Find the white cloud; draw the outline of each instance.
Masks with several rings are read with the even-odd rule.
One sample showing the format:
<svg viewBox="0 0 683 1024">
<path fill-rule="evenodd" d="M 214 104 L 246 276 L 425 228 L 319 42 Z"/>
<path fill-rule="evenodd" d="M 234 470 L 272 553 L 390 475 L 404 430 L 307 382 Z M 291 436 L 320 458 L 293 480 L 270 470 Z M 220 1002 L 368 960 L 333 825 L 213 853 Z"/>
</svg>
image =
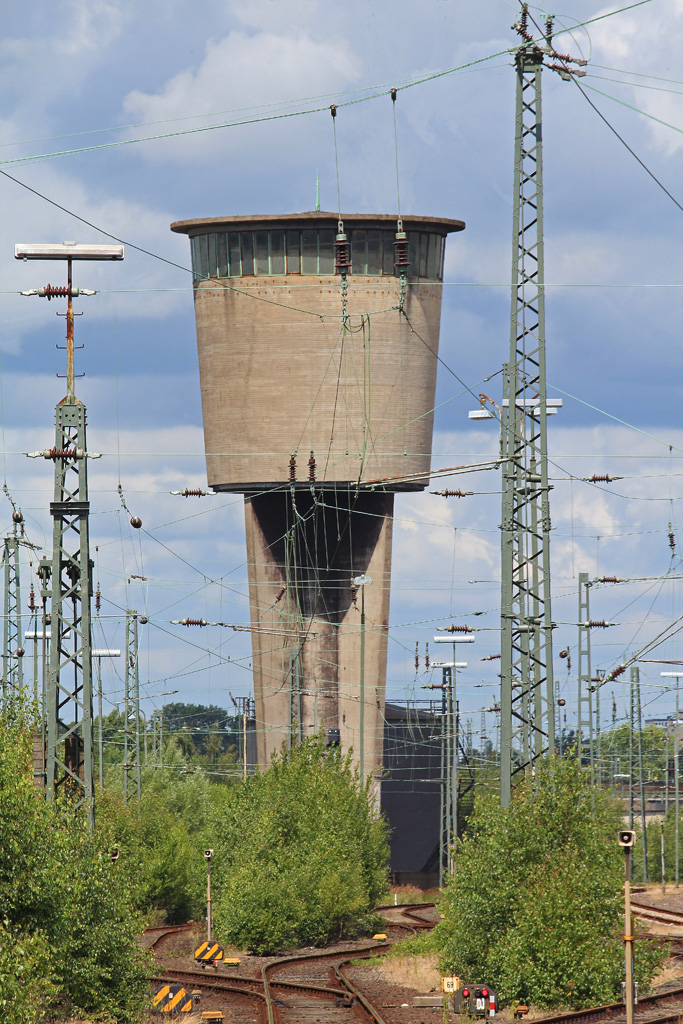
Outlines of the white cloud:
<svg viewBox="0 0 683 1024">
<path fill-rule="evenodd" d="M 347 86 L 357 80 L 361 66 L 348 45 L 317 41 L 302 30 L 296 34 L 278 35 L 272 32 L 260 32 L 252 35 L 241 31 L 233 31 L 221 41 L 208 41 L 203 62 L 195 69 L 186 69 L 172 76 L 160 90 L 153 94 L 136 90 L 128 94 L 124 102 L 126 116 L 138 120 L 152 122 L 219 112 L 230 112 L 230 119 L 248 118 L 258 112 L 254 108 L 261 107 L 263 113 L 280 109 L 283 102 L 305 96 L 312 97 Z M 245 135 L 243 130 L 233 129 L 228 133 L 219 130 L 193 135 L 191 146 L 185 138 L 141 149 L 142 156 L 151 160 L 196 160 L 222 151 L 233 166 L 244 158 Z M 282 161 L 283 153 L 273 146 L 272 129 L 266 142 L 261 132 L 261 146 L 270 147 L 273 170 Z M 220 174 L 219 168 L 213 165 L 197 173 Z M 311 106 L 325 106 L 325 102 L 312 99 Z"/>
</svg>

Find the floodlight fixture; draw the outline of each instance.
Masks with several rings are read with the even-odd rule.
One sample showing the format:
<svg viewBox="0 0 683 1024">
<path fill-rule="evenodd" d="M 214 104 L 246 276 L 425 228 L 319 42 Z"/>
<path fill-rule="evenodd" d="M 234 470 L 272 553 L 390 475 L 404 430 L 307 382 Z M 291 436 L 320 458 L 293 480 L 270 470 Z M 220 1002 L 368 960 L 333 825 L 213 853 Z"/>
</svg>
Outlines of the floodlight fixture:
<svg viewBox="0 0 683 1024">
<path fill-rule="evenodd" d="M 661 671 L 660 676 L 664 677 L 683 678 L 683 668 L 679 671 Z"/>
<path fill-rule="evenodd" d="M 363 587 L 367 585 L 371 585 L 373 582 L 372 578 L 362 573 L 361 575 L 354 577 L 352 582 L 355 587 Z"/>
<path fill-rule="evenodd" d="M 465 634 L 450 636 L 435 636 L 432 640 L 436 643 L 446 643 L 450 644 L 459 643 L 471 643 L 475 642 L 475 637 L 474 633 Z"/>
<path fill-rule="evenodd" d="M 100 658 L 104 657 L 114 658 L 122 656 L 120 649 L 92 649 L 91 653 L 93 658 L 94 657 Z"/>
<path fill-rule="evenodd" d="M 471 420 L 487 420 L 496 418 L 492 412 L 484 408 L 474 410 L 470 410 L 467 417 Z"/>
<path fill-rule="evenodd" d="M 70 241 L 61 243 L 19 243 L 15 245 L 15 259 L 22 260 L 75 260 L 98 261 L 119 261 L 124 259 L 124 245 L 80 244 Z"/>
<path fill-rule="evenodd" d="M 430 667 L 435 668 L 466 668 L 468 663 L 467 662 L 439 661 L 430 661 Z"/>
</svg>

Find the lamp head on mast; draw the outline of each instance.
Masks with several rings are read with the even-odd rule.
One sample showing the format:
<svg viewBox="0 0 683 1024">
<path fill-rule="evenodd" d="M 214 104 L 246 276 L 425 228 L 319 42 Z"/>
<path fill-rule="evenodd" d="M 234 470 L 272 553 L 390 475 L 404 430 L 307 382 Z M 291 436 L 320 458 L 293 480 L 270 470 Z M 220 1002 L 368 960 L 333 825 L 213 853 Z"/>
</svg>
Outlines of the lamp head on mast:
<svg viewBox="0 0 683 1024">
<path fill-rule="evenodd" d="M 124 245 L 78 244 L 74 241 L 66 241 L 62 243 L 19 243 L 15 245 L 15 260 L 65 260 L 67 264 L 67 283 L 65 287 L 48 285 L 44 288 L 29 290 L 21 294 L 36 295 L 49 299 L 66 296 L 68 303 L 66 316 L 67 328 L 66 332 L 67 370 L 67 402 L 72 403 L 75 397 L 74 380 L 74 316 L 72 299 L 80 294 L 96 294 L 92 291 L 74 288 L 72 284 L 72 264 L 73 260 L 98 261 L 121 261 L 124 257 Z"/>
</svg>

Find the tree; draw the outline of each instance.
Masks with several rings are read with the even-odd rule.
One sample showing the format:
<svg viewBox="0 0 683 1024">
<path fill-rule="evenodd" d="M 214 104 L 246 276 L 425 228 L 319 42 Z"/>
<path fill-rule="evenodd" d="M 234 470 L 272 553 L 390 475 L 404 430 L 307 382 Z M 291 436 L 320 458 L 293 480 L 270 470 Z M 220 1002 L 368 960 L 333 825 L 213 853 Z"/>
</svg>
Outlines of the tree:
<svg viewBox="0 0 683 1024">
<path fill-rule="evenodd" d="M 275 756 L 270 768 L 229 789 L 225 805 L 206 829 L 206 845 L 215 849 L 212 871 L 216 930 L 225 939 L 259 954 L 305 944 L 320 944 L 343 934 L 357 934 L 374 921 L 373 910 L 386 887 L 388 852 L 386 827 L 375 807 L 368 786 L 362 787 L 349 757 L 328 749 L 316 738 Z"/>
<path fill-rule="evenodd" d="M 0 1009 L 0 1019 L 11 1024 L 34 1024 L 49 1007 L 65 1005 L 91 1013 L 112 1014 L 121 1022 L 136 1018 L 143 999 L 148 977 L 147 956 L 133 939 L 137 920 L 134 897 L 135 879 L 124 864 L 113 864 L 109 855 L 111 838 L 106 829 L 91 835 L 85 815 L 72 810 L 68 796 L 49 804 L 33 783 L 32 742 L 35 725 L 30 716 L 18 705 L 0 714 L 0 969 L 0 1000 L 8 1000 Z"/>
<path fill-rule="evenodd" d="M 212 736 L 212 751 L 216 753 L 216 739 L 220 744 L 220 753 L 224 754 L 231 748 L 238 749 L 239 720 L 223 708 L 213 705 L 201 705 L 177 702 L 163 705 L 163 724 L 164 730 L 184 738 L 184 748 L 189 756 L 194 749 L 201 755 L 207 754 L 207 739 Z"/>
<path fill-rule="evenodd" d="M 623 975 L 623 948 L 621 922 L 623 863 L 616 841 L 620 813 L 610 797 L 590 785 L 587 773 L 573 760 L 550 759 L 540 766 L 535 777 L 518 787 L 510 809 L 501 809 L 494 798 L 478 797 L 467 835 L 458 841 L 455 852 L 456 875 L 449 880 L 443 902 L 444 921 L 436 928 L 443 968 L 446 973 L 460 975 L 470 982 L 489 982 L 504 1002 L 521 1001 L 549 1007 L 563 1005 L 579 1007 L 618 999 Z M 665 953 L 646 941 L 637 943 L 636 978 L 644 989 Z"/>
</svg>

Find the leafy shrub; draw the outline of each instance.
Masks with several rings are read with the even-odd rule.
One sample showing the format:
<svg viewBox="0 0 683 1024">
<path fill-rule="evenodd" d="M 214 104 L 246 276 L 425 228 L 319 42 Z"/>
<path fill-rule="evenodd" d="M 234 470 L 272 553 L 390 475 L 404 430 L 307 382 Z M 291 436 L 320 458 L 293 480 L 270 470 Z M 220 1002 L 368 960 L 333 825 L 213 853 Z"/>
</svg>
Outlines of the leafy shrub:
<svg viewBox="0 0 683 1024">
<path fill-rule="evenodd" d="M 15 973 L 14 1006 L 23 1006 L 24 1020 L 38 1020 L 46 1003 L 63 1004 L 89 1012 L 115 1013 L 118 1021 L 136 1018 L 148 979 L 147 959 L 134 939 L 135 920 L 133 892 L 129 877 L 110 862 L 107 832 L 92 836 L 82 815 L 74 813 L 67 802 L 49 803 L 33 788 L 31 720 L 23 716 L 0 716 L 0 903 L 5 921 L 0 932 L 0 971 L 11 973 L 20 949 L 24 950 L 22 971 Z"/>
<path fill-rule="evenodd" d="M 578 1007 L 618 999 L 623 971 L 622 919 L 623 859 L 615 841 L 620 816 L 608 797 L 590 787 L 586 772 L 572 761 L 549 761 L 539 769 L 534 783 L 520 786 L 509 809 L 503 811 L 492 798 L 478 800 L 466 837 L 458 841 L 455 853 L 456 872 L 447 887 L 442 904 L 445 920 L 436 928 L 444 969 L 474 982 L 484 980 L 496 988 L 503 1002 L 518 1000 L 544 1006 L 568 1005 Z M 642 941 L 636 955 L 636 978 L 644 988 L 665 954 L 661 948 Z"/>
<path fill-rule="evenodd" d="M 320 741 L 314 739 L 277 756 L 267 771 L 230 790 L 230 797 L 207 831 L 207 845 L 216 848 L 212 869 L 216 933 L 240 947 L 261 954 L 304 944 L 318 945 L 345 934 L 357 934 L 374 923 L 373 908 L 385 892 L 388 849 L 385 824 L 374 808 L 368 787 L 362 788 L 349 756 L 326 750 Z"/>
</svg>

